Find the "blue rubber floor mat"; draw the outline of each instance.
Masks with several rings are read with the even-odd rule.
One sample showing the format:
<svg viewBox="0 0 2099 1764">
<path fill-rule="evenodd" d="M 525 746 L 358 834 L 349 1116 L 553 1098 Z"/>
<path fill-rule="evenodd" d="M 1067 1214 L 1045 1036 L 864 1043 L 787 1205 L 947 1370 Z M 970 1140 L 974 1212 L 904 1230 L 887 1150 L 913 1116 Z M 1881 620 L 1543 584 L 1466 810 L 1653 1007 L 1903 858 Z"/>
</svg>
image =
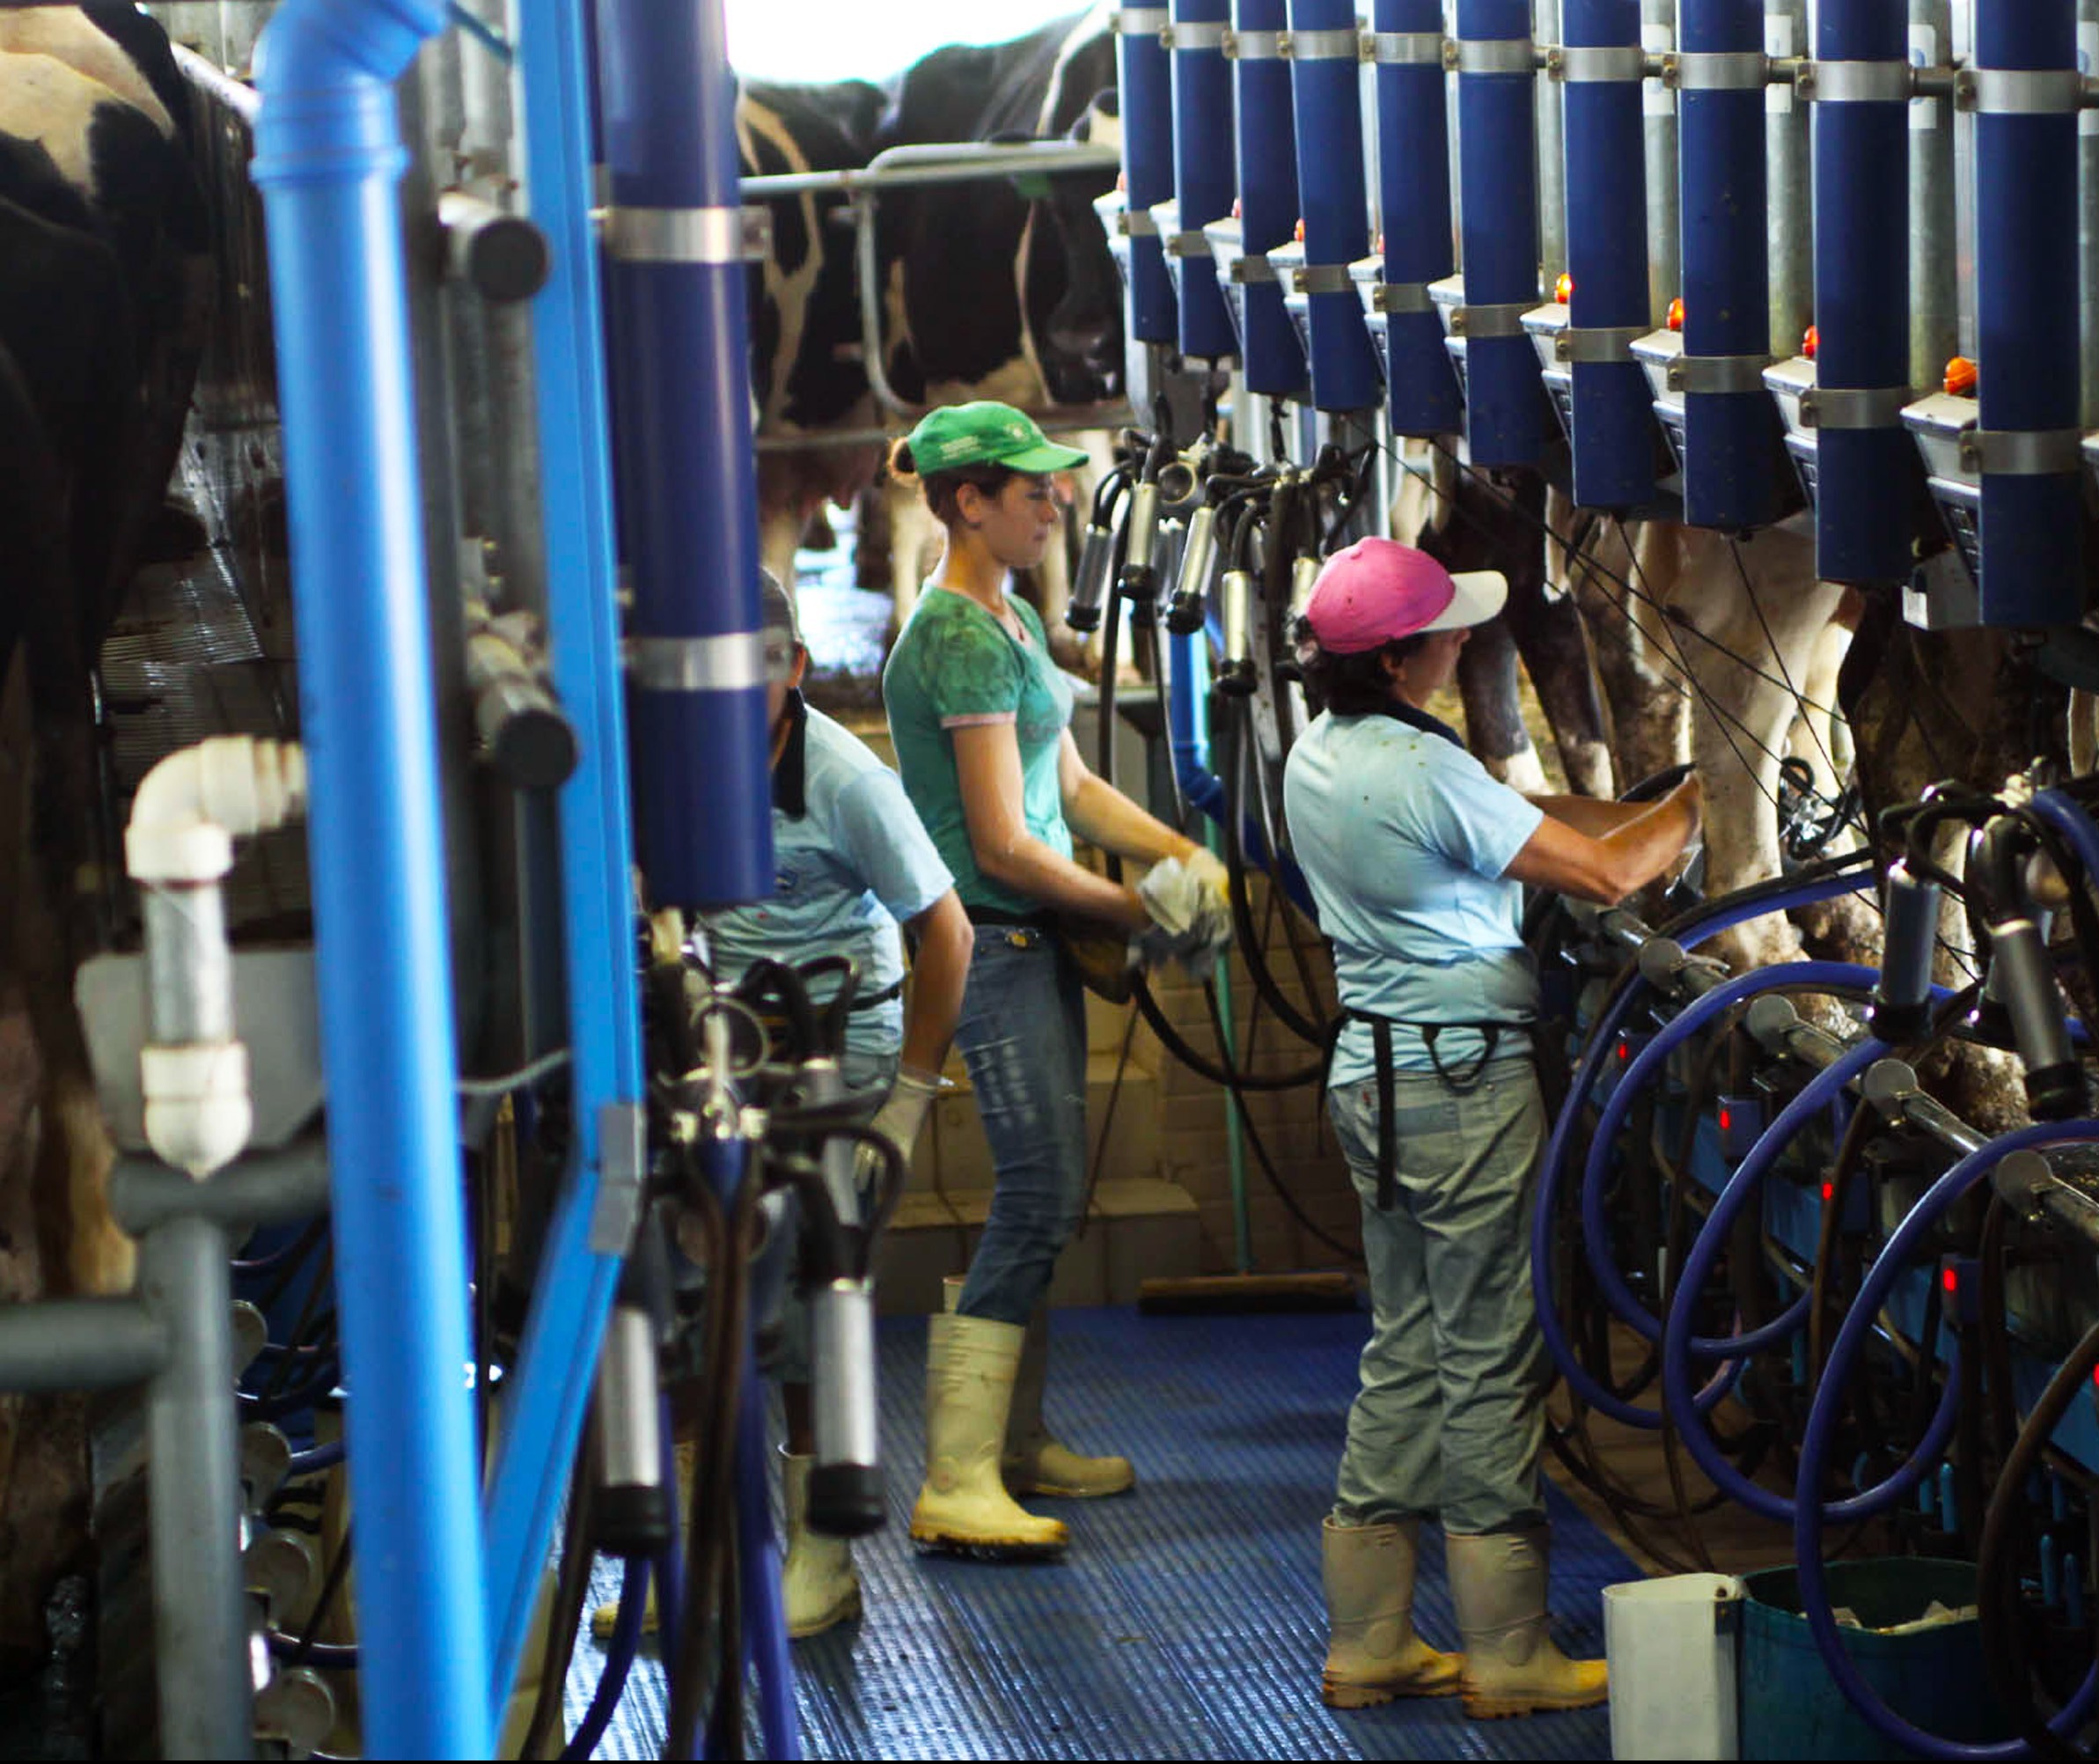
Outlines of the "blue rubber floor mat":
<svg viewBox="0 0 2099 1764">
<path fill-rule="evenodd" d="M 1368 1319 L 1359 1314 L 1148 1317 L 1120 1308 L 1056 1312 L 1048 1410 L 1061 1436 L 1080 1450 L 1121 1450 L 1137 1465 L 1138 1488 L 1105 1502 L 1029 1502 L 1071 1525 L 1072 1547 L 1057 1563 L 994 1564 L 919 1553 L 906 1532 L 922 1456 L 924 1319 L 898 1319 L 882 1326 L 882 1425 L 892 1522 L 855 1547 L 866 1615 L 793 1649 L 804 1753 L 814 1758 L 984 1759 L 1607 1758 L 1606 1709 L 1474 1724 L 1454 1698 L 1402 1702 L 1358 1712 L 1327 1710 L 1317 1694 L 1325 1638 L 1318 1547 Z M 1600 1588 L 1640 1570 L 1551 1485 L 1555 1637 L 1571 1655 L 1602 1654 Z M 660 1664 L 645 1654 L 598 1757 L 654 1758 L 663 1740 L 665 1698 Z M 1457 1645 L 1438 1536 L 1426 1535 L 1415 1616 L 1432 1643 Z M 566 1691 L 571 1730 L 594 1690 L 604 1654 L 584 1634 Z M 617 1592 L 617 1569 L 601 1561 L 593 1599 Z"/>
</svg>

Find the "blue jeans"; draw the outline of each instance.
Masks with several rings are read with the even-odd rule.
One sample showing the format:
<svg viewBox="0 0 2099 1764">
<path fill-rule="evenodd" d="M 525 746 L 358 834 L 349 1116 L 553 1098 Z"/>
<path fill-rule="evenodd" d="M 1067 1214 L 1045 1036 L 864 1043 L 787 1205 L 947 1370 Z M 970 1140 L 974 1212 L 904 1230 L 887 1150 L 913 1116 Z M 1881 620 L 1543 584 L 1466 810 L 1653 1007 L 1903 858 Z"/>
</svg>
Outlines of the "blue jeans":
<svg viewBox="0 0 2099 1764">
<path fill-rule="evenodd" d="M 1084 1203 L 1088 1156 L 1085 1099 L 1086 1033 L 1083 985 L 1075 964 L 1054 934 L 1032 927 L 980 926 L 973 931 L 974 949 L 957 1035 L 992 1153 L 996 1178 L 988 1218 L 958 1301 L 958 1312 L 1024 1326 L 1050 1284 L 1057 1256 L 1076 1230 Z"/>
<path fill-rule="evenodd" d="M 1377 1091 L 1375 1083 L 1350 1085 L 1329 1096 L 1330 1112 L 1362 1203 L 1363 1238 L 1373 1304 L 1373 1332 L 1360 1361 L 1360 1391 L 1351 1409 L 1333 1514 L 1344 1525 L 1374 1525 L 1439 1511 L 1446 1531 L 1466 1535 L 1525 1527 L 1545 1519 L 1538 1463 L 1544 1438 L 1542 1342 L 1530 1283 L 1528 1206 L 1544 1138 L 1544 1112 L 1534 1069 L 1528 1057 L 1492 1061 L 1475 1087 L 1460 1094 L 1433 1073 L 1396 1074 L 1397 1197 L 1390 1210 L 1377 1209 Z"/>
</svg>

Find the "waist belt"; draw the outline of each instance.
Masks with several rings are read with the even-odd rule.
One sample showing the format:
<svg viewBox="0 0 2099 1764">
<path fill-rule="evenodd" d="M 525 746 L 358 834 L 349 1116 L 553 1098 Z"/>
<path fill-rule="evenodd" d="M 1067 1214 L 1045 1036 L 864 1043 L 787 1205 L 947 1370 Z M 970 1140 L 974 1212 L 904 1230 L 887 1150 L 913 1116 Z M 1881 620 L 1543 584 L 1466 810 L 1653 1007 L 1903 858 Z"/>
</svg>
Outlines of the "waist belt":
<svg viewBox="0 0 2099 1764">
<path fill-rule="evenodd" d="M 973 926 L 1030 928 L 1048 930 L 1053 928 L 1056 915 L 1048 908 L 1038 908 L 1024 911 L 965 902 L 965 913 Z"/>
<path fill-rule="evenodd" d="M 855 996 L 848 1008 L 848 1015 L 880 1007 L 899 998 L 903 995 L 904 981 L 900 978 L 874 994 Z"/>
<path fill-rule="evenodd" d="M 1376 1204 L 1380 1210 L 1390 1210 L 1396 1198 L 1396 1070 L 1392 1055 L 1392 1033 L 1395 1028 L 1411 1029 L 1420 1034 L 1435 1074 L 1457 1095 L 1468 1094 L 1480 1084 L 1503 1030 L 1527 1031 L 1530 1025 L 1528 1018 L 1471 1021 L 1412 1022 L 1343 1005 L 1333 1025 L 1327 1048 L 1328 1071 L 1342 1030 L 1349 1020 L 1366 1023 L 1371 1027 L 1378 1104 L 1378 1176 Z M 1445 1068 L 1437 1051 L 1437 1041 L 1443 1030 L 1471 1029 L 1482 1036 L 1483 1046 L 1478 1057 L 1459 1072 Z"/>
</svg>

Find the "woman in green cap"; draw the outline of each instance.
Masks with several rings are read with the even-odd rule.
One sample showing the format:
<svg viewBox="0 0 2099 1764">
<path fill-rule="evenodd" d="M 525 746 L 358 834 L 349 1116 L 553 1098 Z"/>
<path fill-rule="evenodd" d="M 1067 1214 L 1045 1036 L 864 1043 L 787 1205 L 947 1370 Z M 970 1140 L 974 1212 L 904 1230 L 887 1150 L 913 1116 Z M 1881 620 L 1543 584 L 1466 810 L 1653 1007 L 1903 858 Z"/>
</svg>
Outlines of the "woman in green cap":
<svg viewBox="0 0 2099 1764">
<path fill-rule="evenodd" d="M 1014 1494 L 1097 1497 L 1130 1488 L 1134 1473 L 1126 1458 L 1080 1456 L 1053 1439 L 1041 1417 L 1048 1289 L 1056 1259 L 1082 1217 L 1086 1171 L 1085 1017 L 1082 977 L 1058 926 L 1073 918 L 1131 934 L 1152 922 L 1135 889 L 1106 880 L 1072 860 L 1073 836 L 1138 864 L 1178 860 L 1221 896 L 1225 872 L 1209 853 L 1150 815 L 1088 769 L 1068 730 L 1074 700 L 1035 608 L 1009 592 L 1011 572 L 1034 567 L 1061 537 L 1061 497 L 1053 476 L 1083 462 L 1081 450 L 1055 445 L 1020 410 L 987 400 L 935 409 L 891 450 L 892 474 L 917 484 L 944 533 L 944 549 L 886 664 L 882 685 L 904 787 L 950 870 L 972 924 L 973 952 L 958 1034 L 997 1172 L 989 1217 L 952 1312 L 931 1319 L 927 1403 L 927 1468 L 910 1530 L 921 1543 L 1026 1554 L 1055 1552 L 1068 1540 L 1065 1525 L 1022 1510 Z"/>
</svg>

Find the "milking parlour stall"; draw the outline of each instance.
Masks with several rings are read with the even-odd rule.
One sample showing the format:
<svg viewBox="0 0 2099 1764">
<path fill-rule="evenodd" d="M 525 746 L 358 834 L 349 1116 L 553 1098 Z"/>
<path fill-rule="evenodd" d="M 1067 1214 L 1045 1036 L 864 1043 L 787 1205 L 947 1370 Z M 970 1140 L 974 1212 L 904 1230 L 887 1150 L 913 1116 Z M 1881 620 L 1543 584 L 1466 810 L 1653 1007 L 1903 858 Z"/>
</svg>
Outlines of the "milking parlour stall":
<svg viewBox="0 0 2099 1764">
<path fill-rule="evenodd" d="M 2002 1758 L 2092 1752 L 2099 1640 L 2099 0 L 1196 0 L 972 20 L 973 34 L 826 80 L 739 72 L 723 0 L 264 0 L 0 4 L 0 1753 L 25 1757 Z M 1008 712 L 940 700 L 958 808 L 943 844 L 899 687 L 1015 475 L 1053 530 L 986 607 L 1057 711 L 1052 793 L 1091 878 L 1011 908 L 958 767 Z M 896 955 L 846 956 L 809 932 L 824 854 L 923 820 L 978 978 L 1053 950 L 1077 1059 L 1049 1120 L 1015 1071 L 1056 1057 L 1019 990 L 984 980 L 887 1100 L 853 1075 L 868 1023 L 939 1018 L 941 893 L 870 876 L 843 893 Z M 1016 1325 L 987 1297 L 1056 1122 L 1084 1125 L 1038 1310 Z M 1004 475 L 942 490 L 939 446 L 997 433 Z M 1458 1129 L 1518 1071 L 1531 1112 L 1489 1144 Z M 1529 1494 L 1483 1521 L 1486 1464 L 1508 1458 Z M 1466 873 L 1410 895 L 1403 871 L 1426 844 Z M 1038 904 L 1127 899 L 1141 931 Z M 884 809 L 850 823 L 830 754 Z"/>
</svg>

